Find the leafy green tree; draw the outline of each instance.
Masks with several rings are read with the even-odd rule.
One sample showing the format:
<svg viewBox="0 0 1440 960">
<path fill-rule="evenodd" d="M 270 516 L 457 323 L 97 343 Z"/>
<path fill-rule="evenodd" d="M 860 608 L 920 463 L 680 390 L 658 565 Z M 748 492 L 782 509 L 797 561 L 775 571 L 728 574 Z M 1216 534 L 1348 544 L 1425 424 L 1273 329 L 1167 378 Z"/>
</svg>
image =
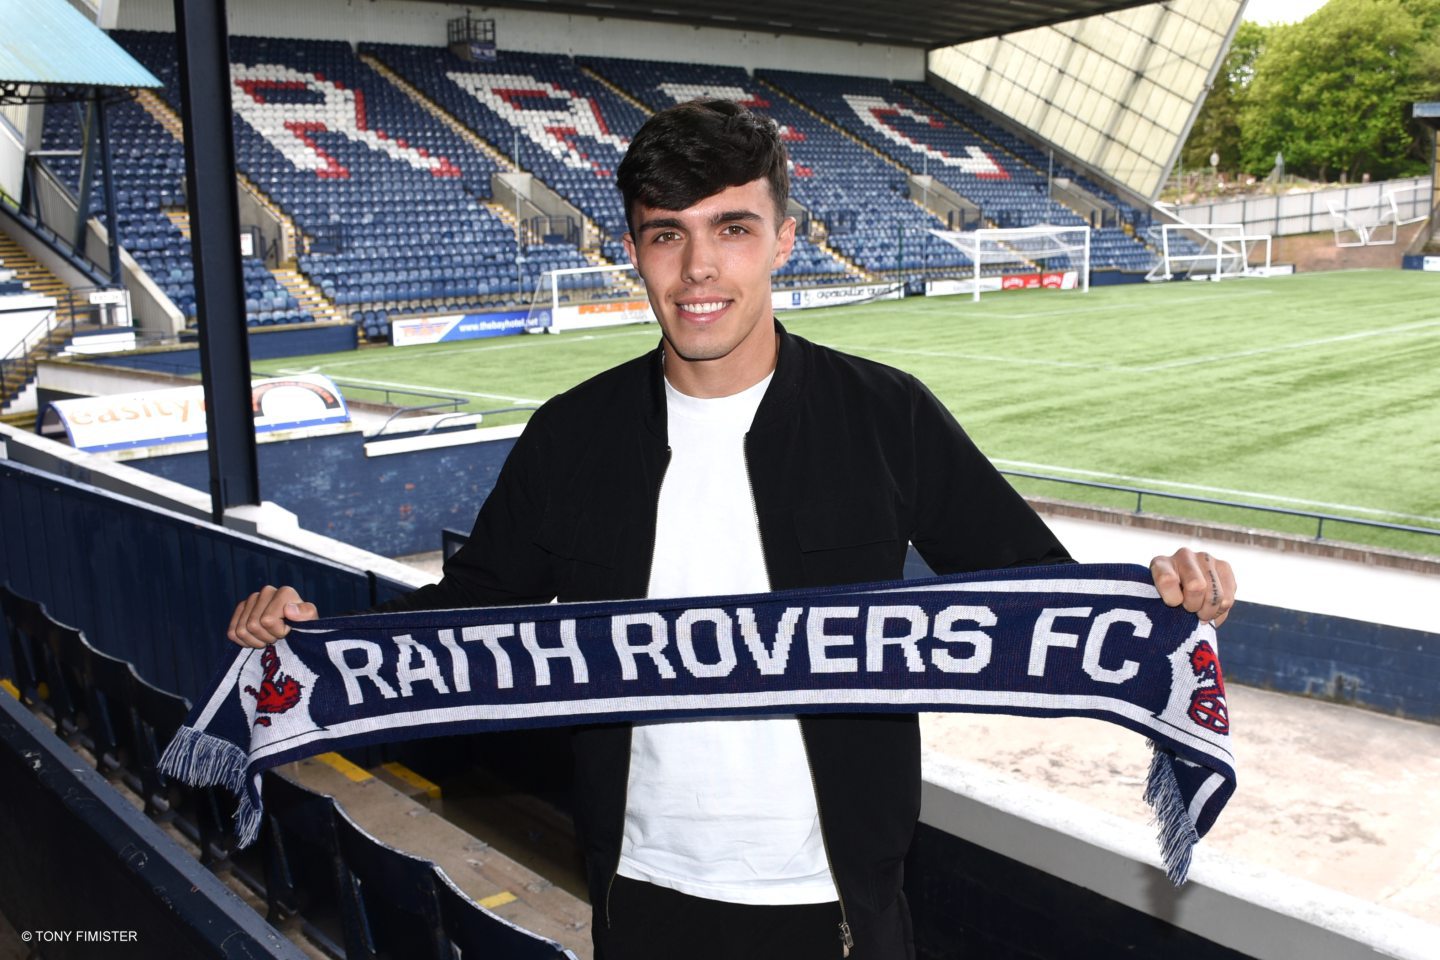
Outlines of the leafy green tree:
<svg viewBox="0 0 1440 960">
<path fill-rule="evenodd" d="M 1243 167 L 1258 175 L 1270 171 L 1276 152 L 1283 153 L 1288 171 L 1324 180 L 1344 174 L 1354 180 L 1367 173 L 1378 179 L 1420 172 L 1423 165 L 1416 141 L 1421 130 L 1410 122 L 1410 103 L 1434 93 L 1432 85 L 1440 59 L 1434 26 L 1440 23 L 1440 0 L 1331 0 L 1301 23 L 1273 28 L 1255 66 L 1239 115 Z"/>
<path fill-rule="evenodd" d="M 1198 114 L 1182 150 L 1181 161 L 1185 169 L 1208 168 L 1212 153 L 1219 154 L 1221 170 L 1237 170 L 1241 156 L 1240 110 L 1255 73 L 1255 64 L 1265 45 L 1268 29 L 1251 21 L 1242 21 L 1238 27 L 1230 48 Z"/>
</svg>

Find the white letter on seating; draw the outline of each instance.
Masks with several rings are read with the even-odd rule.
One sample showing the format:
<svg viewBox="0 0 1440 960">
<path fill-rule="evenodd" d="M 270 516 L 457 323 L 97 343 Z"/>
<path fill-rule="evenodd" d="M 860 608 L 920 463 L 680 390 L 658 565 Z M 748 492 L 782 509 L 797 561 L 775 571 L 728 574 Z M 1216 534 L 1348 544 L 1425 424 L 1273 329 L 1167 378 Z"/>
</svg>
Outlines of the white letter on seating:
<svg viewBox="0 0 1440 960">
<path fill-rule="evenodd" d="M 537 686 L 549 686 L 551 681 L 549 659 L 566 659 L 570 663 L 574 684 L 588 683 L 588 667 L 576 641 L 575 621 L 567 619 L 559 621 L 560 646 L 551 648 L 541 647 L 536 638 L 536 627 L 534 623 L 520 623 L 519 631 L 522 644 L 531 656 L 535 671 Z"/>
<path fill-rule="evenodd" d="M 397 679 L 402 697 L 412 696 L 412 686 L 417 681 L 428 681 L 433 685 L 437 693 L 446 694 L 450 692 L 446 684 L 435 657 L 427 647 L 414 641 L 413 635 L 395 635 L 394 640 L 397 645 Z M 413 665 L 417 655 L 421 663 L 418 668 Z"/>
<path fill-rule="evenodd" d="M 733 624 L 728 614 L 723 610 L 715 608 L 686 610 L 676 621 L 676 645 L 683 663 L 692 676 L 709 678 L 729 676 L 737 662 L 733 639 Z M 692 636 L 692 628 L 698 622 L 710 622 L 714 627 L 718 659 L 715 664 L 707 664 L 700 661 L 695 653 Z"/>
<path fill-rule="evenodd" d="M 326 650 L 333 664 L 342 676 L 349 705 L 362 704 L 364 697 L 358 681 L 362 677 L 370 680 L 385 700 L 396 698 L 398 694 L 378 673 L 383 661 L 383 654 L 380 646 L 374 642 L 356 639 L 327 641 Z M 355 668 L 346 663 L 345 653 L 355 649 L 363 653 L 365 662 Z"/>
<path fill-rule="evenodd" d="M 1059 632 L 1053 629 L 1054 621 L 1061 617 L 1089 617 L 1092 611 L 1091 607 L 1079 607 L 1075 608 L 1046 608 L 1038 618 L 1034 628 L 1027 674 L 1038 677 L 1045 674 L 1047 653 L 1050 647 L 1076 648 L 1079 641 L 1079 635 Z"/>
<path fill-rule="evenodd" d="M 1132 625 L 1135 637 L 1142 639 L 1149 638 L 1153 623 L 1143 612 L 1123 609 L 1118 609 L 1105 612 L 1095 618 L 1086 639 L 1083 657 L 1083 668 L 1096 681 L 1117 684 L 1124 683 L 1139 673 L 1139 663 L 1126 659 L 1118 669 L 1105 668 L 1100 665 L 1101 648 L 1106 634 L 1113 623 L 1124 622 Z"/>
<path fill-rule="evenodd" d="M 786 608 L 778 624 L 773 646 L 768 652 L 762 643 L 753 609 L 741 608 L 737 611 L 742 638 L 753 658 L 760 673 L 767 676 L 782 675 L 785 671 L 796 628 L 803 608 Z"/>
<path fill-rule="evenodd" d="M 990 608 L 982 606 L 961 606 L 949 606 L 936 615 L 933 631 L 936 640 L 943 643 L 968 643 L 974 647 L 973 654 L 965 658 L 957 658 L 944 649 L 934 649 L 931 653 L 931 662 L 943 672 L 972 674 L 980 672 L 990 663 L 992 655 L 992 637 L 981 630 L 955 630 L 954 625 L 959 621 L 970 621 L 982 627 L 994 627 L 998 620 Z"/>
<path fill-rule="evenodd" d="M 853 673 L 858 671 L 858 660 L 852 657 L 828 658 L 827 648 L 840 645 L 854 645 L 854 635 L 834 635 L 826 633 L 826 621 L 833 618 L 856 618 L 859 614 L 859 607 L 812 607 L 807 618 L 807 636 L 811 673 Z"/>
<path fill-rule="evenodd" d="M 661 677 L 665 679 L 673 679 L 677 675 L 662 651 L 668 642 L 668 625 L 660 614 L 651 612 L 616 616 L 612 618 L 612 642 L 621 663 L 623 680 L 634 680 L 639 677 L 635 659 L 637 654 L 644 654 L 653 661 Z M 638 645 L 630 644 L 630 626 L 647 626 L 651 634 L 649 642 Z"/>
<path fill-rule="evenodd" d="M 871 672 L 884 672 L 884 646 L 895 645 L 901 649 L 907 668 L 911 672 L 924 672 L 924 663 L 916 643 L 928 630 L 928 616 L 921 607 L 913 605 L 883 605 L 870 608 L 867 621 L 866 636 L 866 671 Z M 902 636 L 886 637 L 884 632 L 886 623 L 892 620 L 901 620 L 909 623 L 908 632 Z"/>
</svg>

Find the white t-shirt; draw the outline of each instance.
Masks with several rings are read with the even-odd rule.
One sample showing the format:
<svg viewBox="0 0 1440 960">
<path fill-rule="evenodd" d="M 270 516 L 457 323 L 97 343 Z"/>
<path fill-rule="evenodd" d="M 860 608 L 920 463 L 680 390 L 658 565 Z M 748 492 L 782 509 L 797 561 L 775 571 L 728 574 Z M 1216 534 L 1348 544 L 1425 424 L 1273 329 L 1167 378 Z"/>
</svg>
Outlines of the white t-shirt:
<svg viewBox="0 0 1440 960">
<path fill-rule="evenodd" d="M 641 723 L 634 727 L 619 874 L 696 896 L 737 903 L 775 905 L 830 902 L 838 899 L 821 838 L 813 785 L 796 717 Z M 729 398 L 701 399 L 683 395 L 666 382 L 670 460 L 660 492 L 655 549 L 648 591 L 650 598 L 757 592 L 770 590 L 742 442 L 768 384 L 770 377 Z M 696 636 L 699 658 L 714 658 L 712 640 Z"/>
</svg>

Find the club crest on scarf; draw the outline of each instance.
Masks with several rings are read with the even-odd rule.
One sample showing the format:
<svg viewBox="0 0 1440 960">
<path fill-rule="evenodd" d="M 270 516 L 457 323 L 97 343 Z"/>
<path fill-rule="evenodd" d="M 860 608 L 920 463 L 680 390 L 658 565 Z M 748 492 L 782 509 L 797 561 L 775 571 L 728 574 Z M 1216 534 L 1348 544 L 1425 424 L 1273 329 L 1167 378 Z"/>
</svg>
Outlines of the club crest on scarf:
<svg viewBox="0 0 1440 960">
<path fill-rule="evenodd" d="M 288 643 L 280 641 L 251 656 L 242 668 L 237 692 L 252 730 L 255 743 L 281 741 L 318 728 L 311 716 L 309 706 L 312 692 L 318 677 L 290 649 Z"/>
<path fill-rule="evenodd" d="M 1201 623 L 1187 640 L 1169 655 L 1172 682 L 1166 707 L 1158 716 L 1176 727 L 1197 735 L 1210 742 L 1224 743 L 1230 732 L 1229 718 L 1223 676 L 1215 646 L 1215 631 L 1207 624 Z"/>
</svg>

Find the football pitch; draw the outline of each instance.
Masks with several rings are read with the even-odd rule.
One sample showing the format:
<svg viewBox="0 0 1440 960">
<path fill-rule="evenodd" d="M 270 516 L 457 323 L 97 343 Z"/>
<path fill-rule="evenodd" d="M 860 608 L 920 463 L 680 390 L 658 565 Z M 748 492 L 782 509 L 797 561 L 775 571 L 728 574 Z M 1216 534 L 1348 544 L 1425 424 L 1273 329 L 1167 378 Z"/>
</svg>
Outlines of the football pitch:
<svg viewBox="0 0 1440 960">
<path fill-rule="evenodd" d="M 1146 284 L 1096 288 L 1087 293 L 1032 290 L 990 294 L 978 305 L 966 297 L 924 298 L 780 314 L 787 328 L 814 341 L 906 369 L 928 384 L 1000 469 L 1263 506 L 1440 529 L 1440 278 L 1417 271 L 1351 271 L 1208 283 Z M 257 363 L 257 373 L 324 372 L 353 399 L 369 399 L 371 389 L 411 390 L 463 398 L 472 412 L 535 404 L 656 344 L 659 329 L 643 326 L 355 352 Z M 1315 520 L 1146 496 L 1144 511 L 1315 535 Z M 1440 538 L 1326 522 L 1325 537 L 1440 555 Z M 1026 493 L 1134 509 L 1136 496 L 1097 488 L 1016 478 L 1011 480 Z M 525 414 L 487 416 L 486 423 L 512 422 Z"/>
</svg>

